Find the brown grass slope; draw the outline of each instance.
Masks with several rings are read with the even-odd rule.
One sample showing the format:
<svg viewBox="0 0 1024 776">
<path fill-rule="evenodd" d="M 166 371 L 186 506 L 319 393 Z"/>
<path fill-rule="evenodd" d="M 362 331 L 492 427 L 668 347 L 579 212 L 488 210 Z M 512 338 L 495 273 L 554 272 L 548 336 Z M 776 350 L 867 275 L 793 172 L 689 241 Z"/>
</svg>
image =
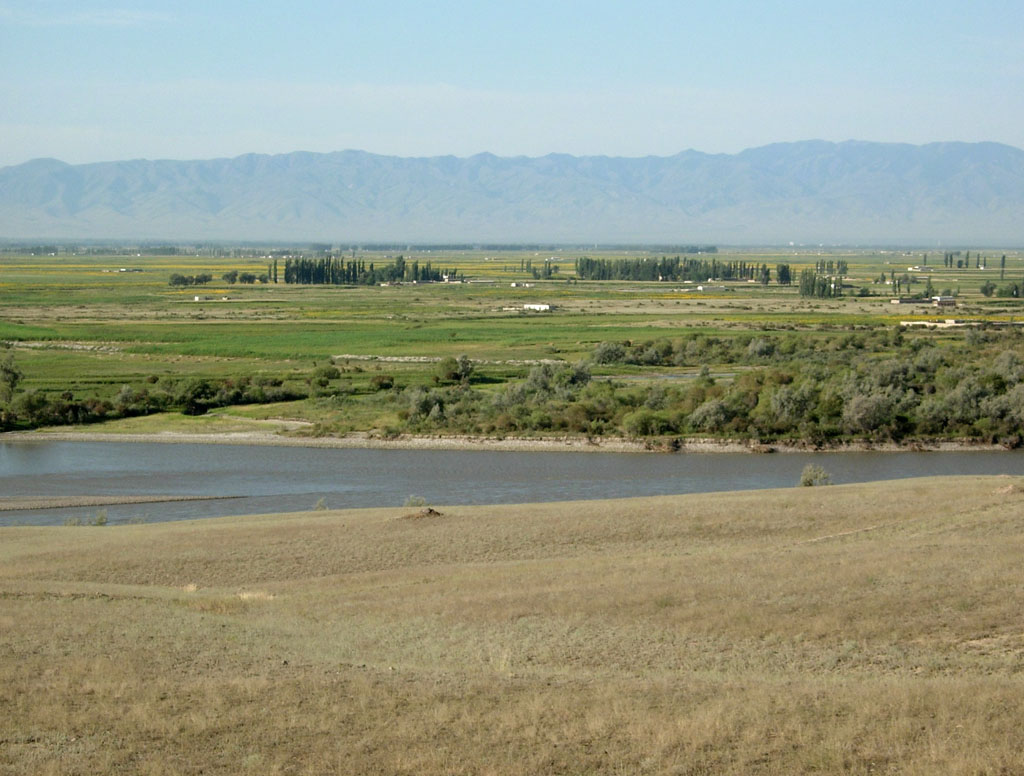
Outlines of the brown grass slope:
<svg viewBox="0 0 1024 776">
<path fill-rule="evenodd" d="M 744 774 L 834 773 L 987 774 L 1024 772 L 1024 568 L 1024 479 L 992 477 L 908 480 L 860 485 L 609 501 L 490 507 L 441 507 L 442 515 L 409 520 L 406 509 L 359 510 L 117 527 L 4 528 L 0 534 L 0 773 L 533 774 L 559 773 Z"/>
</svg>

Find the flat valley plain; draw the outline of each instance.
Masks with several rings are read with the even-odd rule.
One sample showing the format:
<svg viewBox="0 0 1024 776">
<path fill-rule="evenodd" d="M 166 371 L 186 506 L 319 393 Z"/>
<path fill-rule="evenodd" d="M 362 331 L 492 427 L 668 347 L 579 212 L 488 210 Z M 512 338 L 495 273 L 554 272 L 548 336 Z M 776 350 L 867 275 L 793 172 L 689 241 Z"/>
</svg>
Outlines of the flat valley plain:
<svg viewBox="0 0 1024 776">
<path fill-rule="evenodd" d="M 1024 286 L 1024 253 L 1000 250 L 956 254 L 963 268 L 944 267 L 941 252 L 859 250 L 726 251 L 697 258 L 768 267 L 774 279 L 766 286 L 753 282 L 673 283 L 576 280 L 573 272 L 576 257 L 656 261 L 659 251 L 466 250 L 404 252 L 407 260 L 458 270 L 469 282 L 380 287 L 226 283 L 223 274 L 269 272 L 270 254 L 243 258 L 216 255 L 28 255 L 9 252 L 0 255 L 0 339 L 24 376 L 18 388 L 44 403 L 24 401 L 12 428 L 53 424 L 95 399 L 114 406 L 119 419 L 81 426 L 78 431 L 136 433 L 246 431 L 304 436 L 464 434 L 497 437 L 729 436 L 743 438 L 900 438 L 907 429 L 836 417 L 801 425 L 799 408 L 785 417 L 747 417 L 760 392 L 766 408 L 778 386 L 798 388 L 807 366 L 803 348 L 824 360 L 809 390 L 817 399 L 828 371 L 855 364 L 858 376 L 886 390 L 892 377 L 871 372 L 875 363 L 890 359 L 909 362 L 928 350 L 925 369 L 947 368 L 946 375 L 921 377 L 913 391 L 951 391 L 964 376 L 954 368 L 977 358 L 981 391 L 993 393 L 1001 413 L 1015 412 L 1000 396 L 1017 382 L 1024 351 L 1016 326 L 1024 310 L 1022 298 L 981 294 L 982 287 Z M 220 387 L 254 381 L 279 386 L 284 400 L 241 404 L 211 399 L 202 416 L 153 411 L 160 396 L 179 407 L 190 381 Z M 1012 432 L 1012 422 L 989 424 L 954 407 L 931 407 L 909 425 L 926 433 L 994 442 Z M 617 387 L 582 395 L 548 386 L 525 402 L 515 387 L 545 360 L 559 369 L 584 361 L 593 377 Z M 847 262 L 844 297 L 832 300 L 800 297 L 795 283 L 800 271 L 821 262 Z M 891 304 L 892 280 L 904 279 L 903 294 L 920 294 L 930 281 L 933 293 L 957 293 L 956 309 Z M 438 360 L 463 356 L 473 364 L 466 392 L 438 380 Z M 952 316 L 990 329 L 965 348 L 969 328 L 934 328 Z M 354 259 L 381 267 L 394 261 L 399 251 L 355 252 Z M 728 405 L 725 417 L 692 416 L 699 404 L 720 398 Z M 207 274 L 214 279 L 204 286 L 170 287 L 170 276 Z M 601 343 L 626 343 L 626 359 L 595 359 Z M 777 285 L 777 266 L 789 264 L 795 284 Z M 705 367 L 711 383 L 683 395 Z M 848 400 L 866 391 L 846 385 L 834 385 Z M 991 367 L 1000 352 L 1013 351 L 1012 363 Z M 739 376 L 754 371 L 747 385 L 729 389 Z M 528 304 L 553 306 L 543 313 L 524 310 Z M 833 410 L 822 393 L 818 415 Z M 551 268 L 550 278 L 534 279 L 536 269 Z M 964 396 L 980 389 L 964 383 Z M 900 329 L 907 321 L 928 326 Z"/>
<path fill-rule="evenodd" d="M 0 772 L 12 774 L 329 773 L 375 774 L 788 774 L 797 773 L 1004 774 L 1024 772 L 1024 625 L 1021 620 L 1024 478 L 964 477 L 612 501 L 482 507 L 389 508 L 108 527 L 5 527 L 0 550 Z"/>
</svg>

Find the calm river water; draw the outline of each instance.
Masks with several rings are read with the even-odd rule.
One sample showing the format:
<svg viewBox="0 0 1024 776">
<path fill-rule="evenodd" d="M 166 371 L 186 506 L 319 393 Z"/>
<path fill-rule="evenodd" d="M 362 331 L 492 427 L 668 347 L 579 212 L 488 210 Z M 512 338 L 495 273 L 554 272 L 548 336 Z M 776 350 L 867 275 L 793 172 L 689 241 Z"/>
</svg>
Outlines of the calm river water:
<svg viewBox="0 0 1024 776">
<path fill-rule="evenodd" d="M 836 483 L 935 475 L 984 474 L 1024 474 L 1024 451 L 1005 452 L 713 454 L 621 454 L 609 453 L 383 450 L 142 443 L 30 442 L 0 442 L 0 497 L 35 497 L 152 495 L 187 496 L 197 500 L 106 506 L 109 522 L 177 520 L 227 515 L 310 510 L 322 497 L 329 508 L 400 506 L 413 494 L 433 505 L 503 503 L 606 498 L 795 486 L 806 463 L 815 462 L 831 473 Z M 71 517 L 91 518 L 99 507 L 0 512 L 0 525 L 59 524 Z"/>
</svg>

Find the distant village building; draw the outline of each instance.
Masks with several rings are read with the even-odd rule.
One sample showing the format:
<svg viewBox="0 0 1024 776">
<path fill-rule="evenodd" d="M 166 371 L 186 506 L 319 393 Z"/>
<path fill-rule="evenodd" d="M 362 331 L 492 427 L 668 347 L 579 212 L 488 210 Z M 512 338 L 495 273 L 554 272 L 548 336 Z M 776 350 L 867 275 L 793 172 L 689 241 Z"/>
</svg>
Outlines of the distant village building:
<svg viewBox="0 0 1024 776">
<path fill-rule="evenodd" d="M 523 307 L 524 310 L 531 311 L 543 312 L 551 310 L 551 304 L 524 304 Z"/>
</svg>

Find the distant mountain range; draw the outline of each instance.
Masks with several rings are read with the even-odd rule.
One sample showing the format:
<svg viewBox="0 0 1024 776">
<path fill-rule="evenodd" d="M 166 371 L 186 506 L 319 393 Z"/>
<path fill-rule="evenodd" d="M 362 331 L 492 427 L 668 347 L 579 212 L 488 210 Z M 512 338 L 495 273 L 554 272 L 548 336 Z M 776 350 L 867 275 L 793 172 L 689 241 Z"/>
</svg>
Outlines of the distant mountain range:
<svg viewBox="0 0 1024 776">
<path fill-rule="evenodd" d="M 405 158 L 350 151 L 322 154 L 302 152 L 196 161 L 139 160 L 73 165 L 46 158 L 0 169 L 0 238 L 304 241 L 647 243 L 781 244 L 812 243 L 1017 246 L 1024 244 L 1024 150 L 993 143 L 936 143 L 925 145 L 808 141 L 768 145 L 732 155 L 686 151 L 670 157 L 621 158 L 554 154 L 538 158 L 493 156 Z"/>
</svg>

